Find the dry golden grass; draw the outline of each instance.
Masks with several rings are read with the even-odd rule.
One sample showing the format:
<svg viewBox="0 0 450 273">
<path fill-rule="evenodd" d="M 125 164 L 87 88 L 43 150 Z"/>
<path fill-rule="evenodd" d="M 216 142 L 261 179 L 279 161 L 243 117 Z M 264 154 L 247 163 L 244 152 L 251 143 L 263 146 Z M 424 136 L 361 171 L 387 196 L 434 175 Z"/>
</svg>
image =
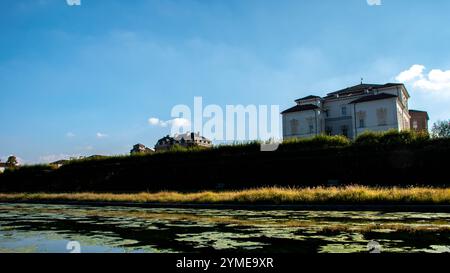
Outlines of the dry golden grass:
<svg viewBox="0 0 450 273">
<path fill-rule="evenodd" d="M 372 204 L 394 203 L 405 204 L 450 204 L 450 188 L 432 188 L 422 187 L 400 188 L 377 188 L 362 186 L 348 186 L 346 187 L 325 187 L 303 188 L 291 188 L 271 187 L 234 191 L 206 191 L 194 193 L 183 193 L 166 191 L 155 193 L 151 193 L 145 192 L 133 194 L 91 193 L 90 192 L 80 193 L 0 193 L 0 202 L 19 201 L 78 201 L 125 202 L 148 203 L 199 203 L 212 204 L 223 203 L 246 204 L 264 203 L 273 204 Z"/>
</svg>

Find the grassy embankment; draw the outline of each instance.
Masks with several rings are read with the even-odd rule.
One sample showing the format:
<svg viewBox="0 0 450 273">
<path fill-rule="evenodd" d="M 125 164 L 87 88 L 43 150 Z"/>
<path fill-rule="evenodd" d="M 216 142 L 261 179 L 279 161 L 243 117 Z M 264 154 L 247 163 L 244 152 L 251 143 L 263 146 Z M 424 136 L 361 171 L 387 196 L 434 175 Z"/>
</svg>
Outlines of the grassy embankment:
<svg viewBox="0 0 450 273">
<path fill-rule="evenodd" d="M 303 188 L 286 188 L 272 187 L 233 191 L 206 191 L 194 193 L 164 192 L 151 193 L 145 192 L 133 194 L 87 193 L 10 193 L 6 194 L 0 193 L 0 202 L 60 201 L 99 202 L 163 203 L 161 204 L 176 203 L 213 204 L 415 204 L 450 205 L 450 188 L 429 188 L 421 187 L 399 188 L 379 188 L 360 186 L 348 186 L 346 187 L 325 187 Z"/>
<path fill-rule="evenodd" d="M 321 136 L 305 139 L 293 139 L 285 141 L 274 152 L 261 152 L 260 143 L 237 143 L 233 145 L 223 145 L 208 149 L 187 149 L 176 147 L 170 151 L 146 155 L 99 157 L 71 161 L 59 168 L 53 165 L 25 166 L 6 170 L 0 177 L 0 192 L 9 193 L 19 192 L 38 193 L 84 192 L 111 193 L 172 191 L 185 192 L 197 192 L 220 189 L 239 190 L 269 186 L 292 187 L 314 187 L 327 184 L 331 181 L 338 181 L 339 185 L 394 186 L 406 187 L 410 185 L 437 186 L 445 187 L 450 185 L 446 170 L 448 166 L 448 156 L 450 152 L 450 138 L 431 138 L 425 133 L 417 134 L 409 131 L 403 132 L 389 131 L 381 133 L 365 133 L 360 135 L 353 141 L 341 136 Z"/>
</svg>

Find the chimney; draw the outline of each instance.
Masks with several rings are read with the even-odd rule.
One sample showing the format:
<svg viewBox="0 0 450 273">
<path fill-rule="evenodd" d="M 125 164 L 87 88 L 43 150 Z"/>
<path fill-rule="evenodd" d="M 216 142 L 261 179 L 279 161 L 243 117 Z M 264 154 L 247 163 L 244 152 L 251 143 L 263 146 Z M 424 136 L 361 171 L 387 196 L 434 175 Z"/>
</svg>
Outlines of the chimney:
<svg viewBox="0 0 450 273">
<path fill-rule="evenodd" d="M 191 132 L 191 138 L 194 142 L 195 138 L 195 133 Z"/>
</svg>

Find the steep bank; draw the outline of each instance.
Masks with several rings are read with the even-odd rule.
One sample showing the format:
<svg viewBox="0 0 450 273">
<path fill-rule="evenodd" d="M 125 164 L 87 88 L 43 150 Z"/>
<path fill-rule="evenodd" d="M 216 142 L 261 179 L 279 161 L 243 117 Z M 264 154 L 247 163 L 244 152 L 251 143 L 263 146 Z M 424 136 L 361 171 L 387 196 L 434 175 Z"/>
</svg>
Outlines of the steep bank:
<svg viewBox="0 0 450 273">
<path fill-rule="evenodd" d="M 228 189 L 238 189 L 268 186 L 315 186 L 327 183 L 331 180 L 338 181 L 342 184 L 347 183 L 366 185 L 443 185 L 450 184 L 447 172 L 450 149 L 450 139 L 433 139 L 408 133 L 391 133 L 377 135 L 371 134 L 359 138 L 353 143 L 341 137 L 317 137 L 312 139 L 283 143 L 275 152 L 261 152 L 259 144 L 252 144 L 220 147 L 209 150 L 189 151 L 178 151 L 142 156 L 126 156 L 73 162 L 58 169 L 47 166 L 32 166 L 6 172 L 0 176 L 0 192 L 132 192 L 170 190 L 183 191 L 193 191 L 223 188 Z"/>
</svg>

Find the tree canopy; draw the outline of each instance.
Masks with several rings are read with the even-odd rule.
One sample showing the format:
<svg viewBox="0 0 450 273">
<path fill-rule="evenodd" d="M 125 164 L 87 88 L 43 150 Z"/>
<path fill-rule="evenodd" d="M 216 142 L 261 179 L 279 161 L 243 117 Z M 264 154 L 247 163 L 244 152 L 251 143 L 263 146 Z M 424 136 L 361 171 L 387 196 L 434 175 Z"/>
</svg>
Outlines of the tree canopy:
<svg viewBox="0 0 450 273">
<path fill-rule="evenodd" d="M 6 162 L 7 165 L 13 166 L 17 166 L 18 164 L 17 158 L 15 156 L 12 156 L 8 157 L 8 158 Z"/>
<path fill-rule="evenodd" d="M 432 132 L 432 136 L 438 138 L 442 138 L 446 137 L 446 138 L 450 137 L 450 118 L 449 120 L 443 121 L 438 121 L 434 123 L 431 132 Z"/>
</svg>

